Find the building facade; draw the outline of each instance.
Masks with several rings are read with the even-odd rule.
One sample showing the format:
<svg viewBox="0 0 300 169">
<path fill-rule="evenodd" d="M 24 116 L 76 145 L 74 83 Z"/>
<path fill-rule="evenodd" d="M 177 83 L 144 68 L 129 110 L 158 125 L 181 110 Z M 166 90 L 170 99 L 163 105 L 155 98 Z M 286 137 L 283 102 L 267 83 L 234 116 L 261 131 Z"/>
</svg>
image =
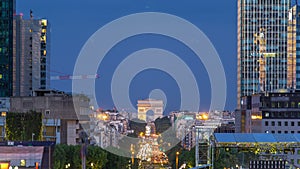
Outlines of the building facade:
<svg viewBox="0 0 300 169">
<path fill-rule="evenodd" d="M 238 60 L 237 67 L 237 87 L 238 85 L 237 94 L 237 104 L 240 109 L 242 96 L 248 96 L 260 91 L 273 91 L 277 89 L 285 89 L 292 86 L 292 82 L 286 79 L 292 74 L 292 71 L 287 69 L 287 37 L 288 15 L 290 4 L 290 0 L 238 0 L 238 47 L 237 56 Z"/>
<path fill-rule="evenodd" d="M 54 141 L 58 143 L 73 145 L 81 143 L 79 133 L 84 129 L 88 130 L 89 119 L 90 109 L 89 100 L 87 97 L 78 95 L 79 96 L 74 96 L 66 94 L 62 92 L 47 90 L 40 90 L 36 91 L 34 96 L 18 96 L 10 98 L 10 112 L 27 112 L 32 110 L 43 113 L 43 136 L 42 134 L 43 141 Z"/>
<path fill-rule="evenodd" d="M 164 105 L 162 100 L 147 99 L 145 100 L 138 100 L 138 105 L 137 103 L 138 111 L 138 119 L 143 120 L 147 122 L 151 122 L 160 117 L 163 117 L 163 113 Z"/>
<path fill-rule="evenodd" d="M 300 91 L 290 90 L 281 90 L 276 92 L 262 93 L 253 94 L 252 96 L 245 96 L 242 100 L 251 98 L 251 102 L 242 102 L 242 107 L 244 107 L 241 111 L 247 112 L 247 114 L 236 120 L 247 122 L 248 125 L 238 124 L 241 126 L 236 126 L 236 132 L 255 133 L 261 133 L 282 134 L 286 134 L 282 137 L 288 137 L 294 134 L 300 134 Z M 298 147 L 293 150 L 294 152 L 288 151 L 290 152 L 279 153 L 278 155 L 286 156 L 288 161 L 293 165 L 300 167 L 300 161 L 299 156 L 300 150 Z"/>
<path fill-rule="evenodd" d="M 13 16 L 15 13 L 15 0 L 0 0 L 0 97 L 10 97 L 12 94 L 12 86 L 13 78 L 12 74 L 13 68 Z"/>
<path fill-rule="evenodd" d="M 33 19 L 32 17 L 29 19 L 23 19 L 23 15 L 16 15 L 14 18 L 14 42 L 13 47 L 14 51 L 13 60 L 13 96 L 29 96 L 33 95 L 33 91 L 39 89 L 48 89 L 50 84 L 49 67 L 50 69 L 50 26 L 47 19 Z"/>
<path fill-rule="evenodd" d="M 300 36 L 300 17 L 299 15 L 300 7 L 297 1 L 293 2 L 291 7 L 289 11 L 288 24 L 288 32 L 287 36 L 288 40 L 287 42 L 288 58 L 287 66 L 288 72 L 293 72 L 289 74 L 288 75 L 288 82 L 291 83 L 293 88 L 295 89 L 295 88 L 299 89 L 300 87 Z"/>
<path fill-rule="evenodd" d="M 5 139 L 5 128 L 6 116 L 7 112 L 9 112 L 10 108 L 10 98 L 8 97 L 2 98 L 4 97 L 0 98 L 0 141 L 6 140 Z"/>
</svg>

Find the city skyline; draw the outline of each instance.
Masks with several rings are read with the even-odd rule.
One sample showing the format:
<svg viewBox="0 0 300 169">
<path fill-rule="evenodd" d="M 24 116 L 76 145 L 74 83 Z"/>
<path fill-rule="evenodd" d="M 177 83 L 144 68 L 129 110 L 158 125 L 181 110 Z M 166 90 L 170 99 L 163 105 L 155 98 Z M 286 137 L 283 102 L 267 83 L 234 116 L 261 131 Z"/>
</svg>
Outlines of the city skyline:
<svg viewBox="0 0 300 169">
<path fill-rule="evenodd" d="M 113 20 L 126 15 L 141 12 L 160 12 L 172 14 L 190 21 L 206 34 L 218 52 L 224 67 L 227 80 L 227 101 L 225 109 L 233 111 L 236 107 L 236 88 L 236 69 L 232 68 L 236 66 L 236 2 L 232 1 L 215 3 L 211 2 L 202 2 L 192 1 L 189 3 L 184 3 L 179 1 L 158 3 L 154 1 L 137 1 L 131 2 L 127 1 L 93 2 L 60 2 L 56 1 L 46 2 L 33 1 L 24 3 L 23 1 L 17 2 L 17 14 L 23 13 L 25 18 L 29 16 L 30 8 L 33 12 L 34 18 L 47 18 L 52 25 L 51 32 L 51 75 L 61 75 L 54 72 L 61 72 L 65 74 L 71 74 L 73 71 L 73 65 L 83 45 L 92 34 L 98 29 Z M 104 108 L 113 108 L 113 102 L 110 96 L 110 85 L 111 77 L 116 66 L 129 54 L 137 50 L 152 47 L 161 48 L 173 52 L 186 62 L 193 72 L 196 77 L 201 97 L 200 111 L 207 111 L 209 108 L 211 95 L 210 90 L 209 77 L 203 65 L 188 48 L 174 40 L 160 36 L 150 35 L 145 36 L 137 36 L 126 39 L 111 50 L 105 57 L 104 64 L 99 66 L 98 73 L 100 76 L 96 83 L 97 87 L 95 92 L 102 93 L 97 95 L 98 104 Z M 165 113 L 179 109 L 180 99 L 180 95 L 176 82 L 168 75 L 164 72 L 156 70 L 144 71 L 137 75 L 132 82 L 131 102 L 134 106 L 137 100 L 148 98 L 149 92 L 154 89 L 162 89 L 166 94 L 168 101 Z M 51 87 L 60 90 L 67 91 L 71 91 L 71 81 L 51 81 Z M 139 43 L 142 41 L 148 41 L 144 43 Z M 55 8 L 55 12 L 50 11 Z M 96 9 L 99 13 L 95 14 Z"/>
</svg>

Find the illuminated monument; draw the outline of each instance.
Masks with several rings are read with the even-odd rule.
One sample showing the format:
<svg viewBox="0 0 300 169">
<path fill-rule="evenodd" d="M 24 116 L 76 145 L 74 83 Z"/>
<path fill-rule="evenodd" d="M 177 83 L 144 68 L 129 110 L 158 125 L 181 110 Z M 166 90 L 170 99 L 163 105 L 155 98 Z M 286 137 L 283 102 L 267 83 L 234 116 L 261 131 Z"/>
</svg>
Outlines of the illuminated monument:
<svg viewBox="0 0 300 169">
<path fill-rule="evenodd" d="M 158 118 L 161 117 L 163 117 L 163 109 L 164 105 L 162 100 L 147 99 L 145 100 L 138 100 L 138 105 L 137 103 L 138 111 L 138 119 L 143 120 L 147 122 L 153 121 Z"/>
</svg>

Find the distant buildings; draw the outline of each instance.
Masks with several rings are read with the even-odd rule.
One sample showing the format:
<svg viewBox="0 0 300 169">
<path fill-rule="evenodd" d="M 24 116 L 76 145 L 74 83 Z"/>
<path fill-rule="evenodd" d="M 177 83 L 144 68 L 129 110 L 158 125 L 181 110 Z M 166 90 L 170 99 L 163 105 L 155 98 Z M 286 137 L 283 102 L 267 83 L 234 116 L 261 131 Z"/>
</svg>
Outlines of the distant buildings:
<svg viewBox="0 0 300 169">
<path fill-rule="evenodd" d="M 129 126 L 128 121 L 130 120 L 126 118 L 123 115 L 116 111 L 110 111 L 106 110 L 108 111 L 94 111 L 91 119 L 92 123 L 91 132 L 91 136 L 97 145 L 103 148 L 110 146 L 114 147 L 118 147 L 119 141 L 121 138 L 129 133 L 133 132 L 128 130 Z"/>
<path fill-rule="evenodd" d="M 163 117 L 163 111 L 164 105 L 162 100 L 147 99 L 145 100 L 138 100 L 137 109 L 138 107 L 138 119 L 143 120 L 147 122 L 151 122 L 160 117 Z"/>
<path fill-rule="evenodd" d="M 15 0 L 0 0 L 0 6 L 1 10 L 0 19 L 0 97 L 8 97 L 12 95 L 13 85 L 13 76 L 12 74 L 13 70 L 13 14 L 14 16 L 16 10 L 15 9 L 16 5 Z"/>
<path fill-rule="evenodd" d="M 201 130 L 201 128 L 203 129 L 202 133 L 204 133 L 206 138 L 209 133 L 206 132 L 229 133 L 233 133 L 235 128 L 234 127 L 234 120 L 233 113 L 226 111 L 222 111 L 200 112 L 196 112 L 181 111 L 177 112 L 173 112 L 170 116 L 171 116 L 172 126 L 176 132 L 176 137 L 181 140 L 181 146 L 186 149 L 189 150 L 195 146 L 196 144 L 196 130 Z M 202 140 L 203 138 L 198 137 Z"/>
<path fill-rule="evenodd" d="M 23 15 L 16 15 L 14 18 L 14 31 L 13 58 L 13 96 L 29 96 L 33 95 L 33 91 L 39 89 L 49 89 L 50 81 L 49 71 L 50 65 L 50 25 L 47 19 L 33 19 L 32 17 L 29 19 L 23 19 Z"/>
</svg>

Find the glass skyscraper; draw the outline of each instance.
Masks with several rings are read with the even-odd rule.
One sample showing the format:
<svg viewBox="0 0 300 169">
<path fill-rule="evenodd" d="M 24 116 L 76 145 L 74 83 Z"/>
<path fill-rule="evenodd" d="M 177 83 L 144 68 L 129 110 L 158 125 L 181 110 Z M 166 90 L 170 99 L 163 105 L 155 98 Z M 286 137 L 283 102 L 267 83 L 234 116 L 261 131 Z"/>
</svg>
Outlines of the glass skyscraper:
<svg viewBox="0 0 300 169">
<path fill-rule="evenodd" d="M 12 84 L 13 78 L 12 80 L 13 60 L 13 16 L 15 13 L 15 0 L 0 0 L 0 97 L 8 97 L 12 95 Z"/>
<path fill-rule="evenodd" d="M 288 76 L 291 76 L 288 70 L 287 47 L 287 35 L 288 17 L 290 6 L 290 0 L 238 0 L 238 46 L 237 83 L 238 90 L 237 91 L 238 108 L 240 108 L 241 96 L 248 96 L 261 91 L 274 91 L 278 89 L 286 89 L 292 87 L 292 81 L 288 81 Z"/>
<path fill-rule="evenodd" d="M 300 15 L 299 17 L 300 8 L 299 3 L 296 1 L 292 1 L 291 7 L 289 11 L 288 22 L 288 42 L 287 46 L 288 54 L 288 72 L 290 72 L 288 75 L 288 82 L 293 84 L 293 88 L 300 89 Z"/>
</svg>

